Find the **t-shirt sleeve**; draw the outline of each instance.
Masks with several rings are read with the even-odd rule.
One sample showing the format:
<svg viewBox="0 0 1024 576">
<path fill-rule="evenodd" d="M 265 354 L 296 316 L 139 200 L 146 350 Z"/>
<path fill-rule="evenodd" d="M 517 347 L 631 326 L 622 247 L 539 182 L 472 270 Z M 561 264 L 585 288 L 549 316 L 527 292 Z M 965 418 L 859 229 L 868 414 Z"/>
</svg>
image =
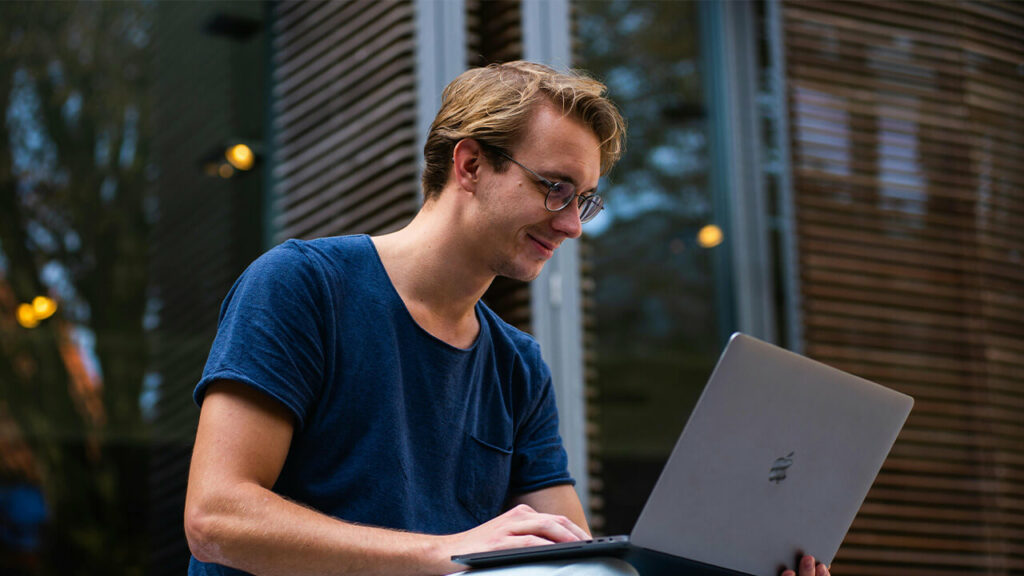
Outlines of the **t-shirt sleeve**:
<svg viewBox="0 0 1024 576">
<path fill-rule="evenodd" d="M 541 358 L 538 344 L 532 343 L 531 352 L 525 360 L 527 371 L 528 393 L 521 418 L 516 427 L 516 436 L 510 482 L 510 492 L 517 494 L 525 493 L 556 485 L 575 484 L 568 470 L 568 460 L 559 431 L 559 423 L 554 391 L 550 370 Z"/>
<path fill-rule="evenodd" d="M 301 429 L 322 387 L 325 359 L 325 335 L 324 308 L 330 302 L 325 296 L 325 284 L 317 269 L 303 252 L 300 244 L 289 241 L 269 251 L 252 263 L 236 282 L 222 303 L 217 332 L 202 377 L 194 392 L 194 401 L 201 406 L 208 385 L 219 380 L 232 380 L 252 386 L 284 404 L 295 415 L 297 428 Z"/>
</svg>

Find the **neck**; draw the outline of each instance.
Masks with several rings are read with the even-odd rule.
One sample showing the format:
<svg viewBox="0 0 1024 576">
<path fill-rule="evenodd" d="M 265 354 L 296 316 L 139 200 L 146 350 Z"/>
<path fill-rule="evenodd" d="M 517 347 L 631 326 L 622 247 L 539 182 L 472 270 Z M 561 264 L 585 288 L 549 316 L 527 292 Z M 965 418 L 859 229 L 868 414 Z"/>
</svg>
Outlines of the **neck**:
<svg viewBox="0 0 1024 576">
<path fill-rule="evenodd" d="M 475 306 L 494 279 L 493 272 L 481 269 L 472 259 L 465 247 L 473 245 L 471 240 L 461 236 L 459 223 L 435 206 L 428 206 L 421 210 L 410 224 L 397 232 L 372 238 L 391 281 L 415 320 L 432 335 L 459 347 L 466 347 L 474 341 L 479 328 L 475 314 Z"/>
</svg>

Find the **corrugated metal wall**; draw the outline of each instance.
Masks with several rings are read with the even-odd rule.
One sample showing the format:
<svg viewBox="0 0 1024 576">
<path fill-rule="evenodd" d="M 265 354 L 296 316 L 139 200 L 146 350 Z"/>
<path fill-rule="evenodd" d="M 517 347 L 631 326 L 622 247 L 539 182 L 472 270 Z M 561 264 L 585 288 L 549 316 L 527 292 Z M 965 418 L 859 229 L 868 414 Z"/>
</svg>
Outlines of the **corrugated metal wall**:
<svg viewBox="0 0 1024 576">
<path fill-rule="evenodd" d="M 917 405 L 835 561 L 834 573 L 846 575 L 1024 574 L 1024 318 L 1024 74 L 1024 5 L 1012 2 L 785 2 L 783 8 L 792 155 L 807 355 L 913 395 Z"/>
</svg>

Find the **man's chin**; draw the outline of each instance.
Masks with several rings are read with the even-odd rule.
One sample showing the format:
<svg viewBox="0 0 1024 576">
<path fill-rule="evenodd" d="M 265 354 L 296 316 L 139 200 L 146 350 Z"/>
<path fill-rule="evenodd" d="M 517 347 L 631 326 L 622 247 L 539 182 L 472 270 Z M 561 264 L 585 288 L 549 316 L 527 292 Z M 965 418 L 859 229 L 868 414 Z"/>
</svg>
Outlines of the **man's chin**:
<svg viewBox="0 0 1024 576">
<path fill-rule="evenodd" d="M 530 282 L 537 278 L 543 270 L 544 262 L 532 266 L 517 266 L 509 265 L 498 271 L 496 275 L 523 282 Z"/>
<path fill-rule="evenodd" d="M 538 271 L 527 274 L 498 274 L 500 276 L 514 280 L 527 283 L 532 281 L 536 279 L 540 274 L 540 270 L 536 270 Z"/>
</svg>

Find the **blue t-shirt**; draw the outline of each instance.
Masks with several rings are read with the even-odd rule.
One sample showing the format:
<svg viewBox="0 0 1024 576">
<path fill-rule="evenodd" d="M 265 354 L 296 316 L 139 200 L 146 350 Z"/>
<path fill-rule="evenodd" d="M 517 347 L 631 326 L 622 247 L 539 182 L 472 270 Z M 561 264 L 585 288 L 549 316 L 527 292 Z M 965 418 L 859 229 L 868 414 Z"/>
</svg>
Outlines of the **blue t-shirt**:
<svg viewBox="0 0 1024 576">
<path fill-rule="evenodd" d="M 352 236 L 286 242 L 261 256 L 239 278 L 222 304 L 218 331 L 194 399 L 200 404 L 209 383 L 229 379 L 253 386 L 279 401 L 295 416 L 295 434 L 274 492 L 349 522 L 442 535 L 467 530 L 500 514 L 509 496 L 572 482 L 560 436 L 551 377 L 534 339 L 504 322 L 482 303 L 475 305 L 481 331 L 470 349 L 455 348 L 429 334 L 414 321 L 390 281 L 369 236 Z M 221 567 L 193 561 L 189 574 L 239 573 Z"/>
</svg>

